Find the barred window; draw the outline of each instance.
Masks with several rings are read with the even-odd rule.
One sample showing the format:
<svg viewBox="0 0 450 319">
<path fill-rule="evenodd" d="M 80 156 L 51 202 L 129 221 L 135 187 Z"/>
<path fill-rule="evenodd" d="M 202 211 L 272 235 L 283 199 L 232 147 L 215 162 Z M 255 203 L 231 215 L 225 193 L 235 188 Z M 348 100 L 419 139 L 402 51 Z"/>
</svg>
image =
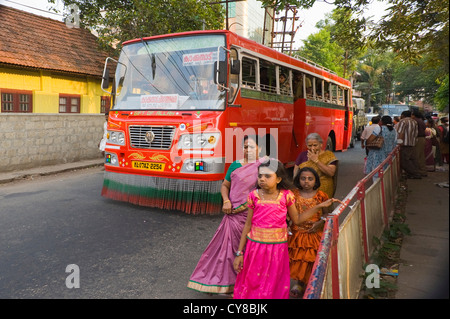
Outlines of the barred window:
<svg viewBox="0 0 450 319">
<path fill-rule="evenodd" d="M 74 95 L 60 94 L 59 99 L 59 113 L 80 113 L 80 96 L 76 95 Z"/>
<path fill-rule="evenodd" d="M 108 96 L 101 96 L 101 104 L 100 113 L 106 114 L 104 113 L 109 112 L 110 108 L 110 97 Z"/>
<path fill-rule="evenodd" d="M 1 112 L 28 113 L 32 112 L 32 92 L 28 91 L 8 90 L 0 89 L 1 95 Z"/>
</svg>

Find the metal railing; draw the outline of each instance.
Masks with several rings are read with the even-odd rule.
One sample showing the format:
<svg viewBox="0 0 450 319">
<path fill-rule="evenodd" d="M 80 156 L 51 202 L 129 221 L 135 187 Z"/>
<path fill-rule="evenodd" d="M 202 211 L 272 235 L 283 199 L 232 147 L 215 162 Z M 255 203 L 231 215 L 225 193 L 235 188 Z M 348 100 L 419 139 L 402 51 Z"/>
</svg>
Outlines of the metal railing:
<svg viewBox="0 0 450 319">
<path fill-rule="evenodd" d="M 379 238 L 385 229 L 389 227 L 389 221 L 392 217 L 401 173 L 400 164 L 399 146 L 397 146 L 381 164 L 369 174 L 358 182 L 345 198 L 341 204 L 327 217 L 320 245 L 310 278 L 303 299 L 354 299 L 358 298 L 362 283 L 364 270 L 363 266 L 369 262 L 370 256 L 374 249 L 371 239 L 375 237 Z"/>
</svg>

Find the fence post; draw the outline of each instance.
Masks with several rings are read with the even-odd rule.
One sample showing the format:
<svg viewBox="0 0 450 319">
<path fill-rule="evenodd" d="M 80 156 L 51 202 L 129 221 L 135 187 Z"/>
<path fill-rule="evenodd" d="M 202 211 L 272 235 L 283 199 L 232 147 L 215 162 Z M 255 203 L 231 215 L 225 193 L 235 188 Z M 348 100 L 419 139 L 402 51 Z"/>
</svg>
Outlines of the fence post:
<svg viewBox="0 0 450 319">
<path fill-rule="evenodd" d="M 361 215 L 362 233 L 363 243 L 365 262 L 368 263 L 369 261 L 368 251 L 367 230 L 366 220 L 365 199 L 365 184 L 361 181 L 358 186 L 358 191 L 357 198 L 360 202 L 361 211 Z"/>
<path fill-rule="evenodd" d="M 388 216 L 386 204 L 385 190 L 384 185 L 384 170 L 382 167 L 379 171 L 378 175 L 380 179 L 380 183 L 382 200 L 383 211 L 384 223 L 387 228 L 389 228 Z"/>
<path fill-rule="evenodd" d="M 333 299 L 340 299 L 340 289 L 339 274 L 338 253 L 338 249 L 337 243 L 338 245 L 339 227 L 339 220 L 338 222 L 339 215 L 335 215 L 333 217 L 332 239 L 331 252 L 331 261 L 332 283 L 332 293 Z"/>
</svg>

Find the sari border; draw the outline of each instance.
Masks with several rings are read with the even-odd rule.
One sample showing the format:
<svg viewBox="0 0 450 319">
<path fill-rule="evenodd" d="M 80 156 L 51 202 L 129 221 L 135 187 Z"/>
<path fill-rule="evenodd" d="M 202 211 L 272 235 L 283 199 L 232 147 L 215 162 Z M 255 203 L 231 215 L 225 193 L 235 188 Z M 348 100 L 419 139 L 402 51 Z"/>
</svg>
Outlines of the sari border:
<svg viewBox="0 0 450 319">
<path fill-rule="evenodd" d="M 191 280 L 189 280 L 187 287 L 190 289 L 195 290 L 200 292 L 221 294 L 232 293 L 234 290 L 234 284 L 230 285 L 209 285 L 198 282 Z"/>
<path fill-rule="evenodd" d="M 253 226 L 247 236 L 248 239 L 253 242 L 265 244 L 278 244 L 287 243 L 288 241 L 287 228 L 263 228 Z"/>
</svg>

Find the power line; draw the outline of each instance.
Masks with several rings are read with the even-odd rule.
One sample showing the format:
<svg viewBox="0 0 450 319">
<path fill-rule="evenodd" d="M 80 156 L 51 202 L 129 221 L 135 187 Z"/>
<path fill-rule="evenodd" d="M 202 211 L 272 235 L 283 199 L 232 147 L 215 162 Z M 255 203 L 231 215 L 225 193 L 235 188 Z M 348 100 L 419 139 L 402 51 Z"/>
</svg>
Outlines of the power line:
<svg viewBox="0 0 450 319">
<path fill-rule="evenodd" d="M 35 10 L 43 12 L 50 14 L 51 14 L 63 17 L 63 15 L 53 12 L 50 11 L 37 8 L 27 5 L 14 1 L 10 0 L 3 0 L 7 2 L 8 2 L 25 7 Z"/>
</svg>

